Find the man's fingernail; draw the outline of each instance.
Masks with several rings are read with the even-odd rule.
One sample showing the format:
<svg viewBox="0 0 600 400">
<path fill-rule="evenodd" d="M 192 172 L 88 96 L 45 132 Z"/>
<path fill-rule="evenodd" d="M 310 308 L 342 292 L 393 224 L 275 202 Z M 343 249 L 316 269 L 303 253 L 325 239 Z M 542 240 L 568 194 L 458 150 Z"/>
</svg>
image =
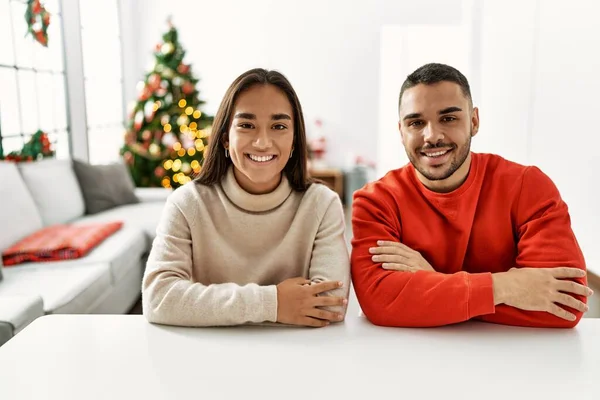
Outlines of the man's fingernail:
<svg viewBox="0 0 600 400">
<path fill-rule="evenodd" d="M 338 284 L 339 287 L 342 287 L 343 286 L 343 282 L 339 281 Z"/>
<path fill-rule="evenodd" d="M 375 251 L 375 248 L 369 248 L 369 252 L 372 253 Z"/>
<path fill-rule="evenodd" d="M 346 305 L 347 305 L 348 301 L 347 299 L 343 299 L 343 304 Z"/>
</svg>

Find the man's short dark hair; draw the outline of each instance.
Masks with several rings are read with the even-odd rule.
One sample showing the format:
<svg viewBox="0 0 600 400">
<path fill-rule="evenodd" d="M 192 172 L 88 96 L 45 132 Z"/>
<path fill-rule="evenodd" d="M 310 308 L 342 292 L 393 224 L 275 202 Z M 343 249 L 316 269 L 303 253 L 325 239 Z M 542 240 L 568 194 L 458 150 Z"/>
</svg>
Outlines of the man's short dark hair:
<svg viewBox="0 0 600 400">
<path fill-rule="evenodd" d="M 430 63 L 420 67 L 409 75 L 408 75 L 401 88 L 399 98 L 399 108 L 401 104 L 403 93 L 407 90 L 419 84 L 429 85 L 445 81 L 454 82 L 460 86 L 465 96 L 472 105 L 472 100 L 469 83 L 466 77 L 457 69 L 448 65 L 437 63 Z"/>
</svg>

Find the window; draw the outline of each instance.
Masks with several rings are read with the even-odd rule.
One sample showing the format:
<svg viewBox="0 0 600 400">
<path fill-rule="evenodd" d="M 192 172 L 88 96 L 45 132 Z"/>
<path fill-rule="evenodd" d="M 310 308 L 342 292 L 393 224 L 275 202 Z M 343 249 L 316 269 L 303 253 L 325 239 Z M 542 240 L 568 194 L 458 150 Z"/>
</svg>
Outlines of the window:
<svg viewBox="0 0 600 400">
<path fill-rule="evenodd" d="M 118 4 L 116 0 L 107 1 L 80 1 L 80 12 L 85 88 L 86 109 L 88 129 L 88 140 L 90 163 L 95 164 L 108 163 L 116 160 L 120 157 L 119 152 L 124 140 L 123 88 L 120 31 L 118 14 Z"/>
<path fill-rule="evenodd" d="M 58 0 L 45 0 L 44 6 L 51 14 L 51 20 L 48 30 L 49 43 L 47 48 L 36 42 L 30 35 L 25 36 L 27 25 L 24 17 L 27 5 L 25 0 L 0 0 L 0 151 L 5 155 L 15 150 L 20 150 L 25 142 L 39 129 L 47 132 L 56 152 L 56 158 L 69 158 L 69 130 L 67 119 L 65 76 L 63 56 L 62 21 Z"/>
</svg>

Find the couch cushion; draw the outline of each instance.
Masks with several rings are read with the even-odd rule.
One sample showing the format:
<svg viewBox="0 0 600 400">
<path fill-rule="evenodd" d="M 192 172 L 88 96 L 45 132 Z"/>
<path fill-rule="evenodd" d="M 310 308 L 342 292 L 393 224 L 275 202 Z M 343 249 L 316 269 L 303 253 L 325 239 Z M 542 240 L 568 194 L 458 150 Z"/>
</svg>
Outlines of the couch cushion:
<svg viewBox="0 0 600 400">
<path fill-rule="evenodd" d="M 124 228 L 137 229 L 142 230 L 146 236 L 147 249 L 149 250 L 153 240 L 156 235 L 156 229 L 158 225 L 165 202 L 143 202 L 138 204 L 122 206 L 97 214 L 83 217 L 75 221 L 75 223 L 101 222 L 118 220 L 124 222 Z"/>
<path fill-rule="evenodd" d="M 35 266 L 10 268 L 5 270 L 4 280 L 0 286 L 0 299 L 4 296 L 25 295 L 40 295 L 43 300 L 45 313 L 88 313 L 111 289 L 110 269 L 108 264 L 97 264 L 62 266 L 57 266 L 52 263 L 42 263 Z"/>
<path fill-rule="evenodd" d="M 138 203 L 139 201 L 134 192 L 134 183 L 126 166 L 122 162 L 103 165 L 92 165 L 77 160 L 73 160 L 73 168 L 81 188 L 85 204 L 86 214 L 95 214 L 122 205 Z"/>
<path fill-rule="evenodd" d="M 110 283 L 114 284 L 119 281 L 122 277 L 128 273 L 130 269 L 139 267 L 139 261 L 148 250 L 145 236 L 143 232 L 138 229 L 129 229 L 123 228 L 113 234 L 92 250 L 83 258 L 72 260 L 45 262 L 26 263 L 4 269 L 5 280 L 9 270 L 26 269 L 61 268 L 70 268 L 77 269 L 80 265 L 99 264 L 105 264 L 109 266 Z M 0 286 L 0 295 L 1 289 L 3 282 Z"/>
<path fill-rule="evenodd" d="M 109 264 L 111 275 L 111 282 L 114 284 L 119 281 L 128 273 L 131 268 L 139 268 L 139 261 L 148 251 L 145 235 L 140 229 L 129 229 L 123 228 L 109 237 L 99 246 L 89 253 L 89 255 L 81 260 L 88 262 L 97 263 L 101 262 Z"/>
<path fill-rule="evenodd" d="M 2 204 L 0 207 L 0 252 L 24 237 L 42 228 L 43 224 L 42 219 L 31 194 L 22 179 L 18 169 L 15 163 L 0 161 L 0 199 L 2 199 Z"/>
<path fill-rule="evenodd" d="M 44 315 L 43 302 L 42 298 L 38 295 L 16 296 L 4 296 L 0 295 L 0 321 L 10 323 L 13 328 L 13 334 L 17 333 L 37 318 Z"/>
<path fill-rule="evenodd" d="M 68 222 L 84 214 L 84 202 L 80 187 L 72 167 L 71 160 L 46 159 L 34 162 L 21 163 L 19 167 L 22 177 L 38 208 L 45 226 Z"/>
</svg>

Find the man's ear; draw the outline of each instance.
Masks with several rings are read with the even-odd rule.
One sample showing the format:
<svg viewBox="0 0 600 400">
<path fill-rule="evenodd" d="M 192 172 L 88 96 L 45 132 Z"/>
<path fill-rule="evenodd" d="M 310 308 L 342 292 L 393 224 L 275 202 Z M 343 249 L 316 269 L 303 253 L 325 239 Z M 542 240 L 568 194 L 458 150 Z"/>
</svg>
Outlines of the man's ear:
<svg viewBox="0 0 600 400">
<path fill-rule="evenodd" d="M 476 135 L 478 133 L 480 125 L 480 121 L 479 117 L 478 108 L 474 106 L 471 118 L 471 124 L 472 126 L 471 131 L 471 135 L 472 137 Z"/>
</svg>

